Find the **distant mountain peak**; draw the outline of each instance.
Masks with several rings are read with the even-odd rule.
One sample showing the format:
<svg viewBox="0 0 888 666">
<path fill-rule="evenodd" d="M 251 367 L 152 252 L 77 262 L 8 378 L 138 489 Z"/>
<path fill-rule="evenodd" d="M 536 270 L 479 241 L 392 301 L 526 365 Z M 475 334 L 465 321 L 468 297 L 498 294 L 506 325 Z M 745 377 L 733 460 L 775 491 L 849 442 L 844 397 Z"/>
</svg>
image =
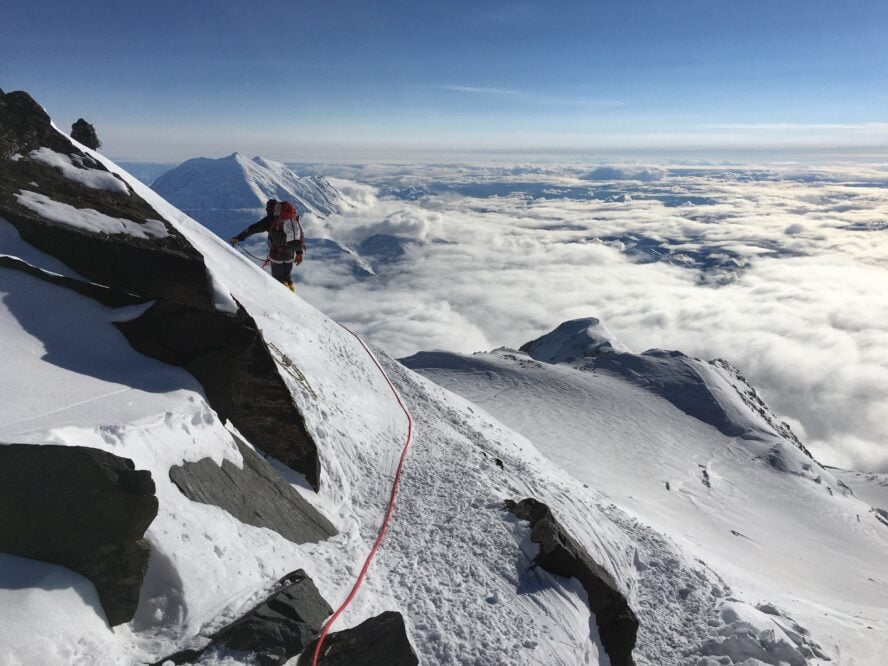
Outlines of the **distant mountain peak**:
<svg viewBox="0 0 888 666">
<path fill-rule="evenodd" d="M 310 212 L 322 217 L 335 213 L 347 206 L 338 190 L 323 178 L 299 177 L 283 163 L 257 156 L 250 158 L 237 151 L 223 158 L 196 158 L 186 161 L 157 179 L 151 187 L 176 206 L 201 221 L 208 216 L 215 219 L 219 211 L 236 210 L 261 210 L 268 199 L 290 200 L 300 212 Z M 253 217 L 252 211 L 245 220 Z"/>
</svg>

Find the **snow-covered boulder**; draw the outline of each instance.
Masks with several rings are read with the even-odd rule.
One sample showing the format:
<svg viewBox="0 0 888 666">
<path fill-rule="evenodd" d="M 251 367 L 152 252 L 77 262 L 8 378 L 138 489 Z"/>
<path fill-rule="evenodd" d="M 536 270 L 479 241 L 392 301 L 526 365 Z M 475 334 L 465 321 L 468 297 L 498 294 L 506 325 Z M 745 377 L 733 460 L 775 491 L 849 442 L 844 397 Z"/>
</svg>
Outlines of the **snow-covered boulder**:
<svg viewBox="0 0 888 666">
<path fill-rule="evenodd" d="M 618 585 L 604 567 L 594 561 L 582 547 L 560 524 L 548 506 L 530 497 L 519 502 L 505 500 L 505 508 L 518 517 L 529 522 L 531 529 L 530 540 L 540 546 L 533 563 L 556 575 L 577 578 L 586 592 L 589 606 L 595 616 L 603 646 L 612 666 L 635 666 L 632 657 L 638 629 L 638 619 Z"/>
</svg>

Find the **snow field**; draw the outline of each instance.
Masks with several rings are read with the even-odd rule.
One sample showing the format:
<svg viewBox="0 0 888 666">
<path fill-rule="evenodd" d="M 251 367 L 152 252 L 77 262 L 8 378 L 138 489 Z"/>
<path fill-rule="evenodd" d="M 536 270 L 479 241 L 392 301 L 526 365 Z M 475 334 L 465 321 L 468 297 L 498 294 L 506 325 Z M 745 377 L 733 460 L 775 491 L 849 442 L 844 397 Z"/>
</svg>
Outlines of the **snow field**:
<svg viewBox="0 0 888 666">
<path fill-rule="evenodd" d="M 708 425 L 689 417 L 664 399 L 608 373 L 539 363 L 519 352 L 500 350 L 471 357 L 439 353 L 424 356 L 422 374 L 478 403 L 531 440 L 542 452 L 578 479 L 607 494 L 624 511 L 680 543 L 682 551 L 705 562 L 739 596 L 756 604 L 767 602 L 788 610 L 839 663 L 880 665 L 887 625 L 888 587 L 879 567 L 888 551 L 888 531 L 858 498 L 845 494 L 833 474 L 821 468 L 791 444 L 765 432 L 758 414 L 744 417 L 760 422 L 752 438 L 730 438 Z M 784 452 L 779 470 L 767 462 L 775 446 Z M 637 588 L 644 591 L 663 583 L 666 571 Z M 742 413 L 742 400 L 732 407 Z"/>
</svg>

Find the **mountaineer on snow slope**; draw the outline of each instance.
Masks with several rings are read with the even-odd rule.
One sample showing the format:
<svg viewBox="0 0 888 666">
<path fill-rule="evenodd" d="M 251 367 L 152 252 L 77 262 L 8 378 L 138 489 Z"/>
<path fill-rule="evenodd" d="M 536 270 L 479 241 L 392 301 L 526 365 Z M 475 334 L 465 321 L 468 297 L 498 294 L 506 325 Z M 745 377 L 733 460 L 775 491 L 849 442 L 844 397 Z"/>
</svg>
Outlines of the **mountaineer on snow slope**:
<svg viewBox="0 0 888 666">
<path fill-rule="evenodd" d="M 272 276 L 293 291 L 294 287 L 291 277 L 294 262 L 298 265 L 302 263 L 305 248 L 304 235 L 295 206 L 289 202 L 270 199 L 266 204 L 266 216 L 229 240 L 234 245 L 257 233 L 268 232 L 268 254 L 264 264 L 271 264 Z"/>
</svg>

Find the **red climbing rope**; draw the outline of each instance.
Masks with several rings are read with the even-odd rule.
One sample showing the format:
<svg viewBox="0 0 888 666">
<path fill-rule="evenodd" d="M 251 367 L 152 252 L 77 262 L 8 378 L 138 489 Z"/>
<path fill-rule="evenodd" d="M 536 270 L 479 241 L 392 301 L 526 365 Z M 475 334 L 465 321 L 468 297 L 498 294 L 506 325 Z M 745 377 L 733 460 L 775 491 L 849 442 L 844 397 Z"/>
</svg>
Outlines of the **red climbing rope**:
<svg viewBox="0 0 888 666">
<path fill-rule="evenodd" d="M 264 268 L 271 263 L 270 258 L 267 256 L 263 259 L 254 254 L 241 245 L 237 244 L 235 247 L 253 259 L 261 264 L 261 268 Z"/>
<path fill-rule="evenodd" d="M 322 647 L 330 628 L 339 616 L 348 606 L 354 598 L 363 582 L 372 560 L 376 554 L 382 542 L 389 525 L 393 512 L 403 466 L 412 439 L 413 422 L 410 414 L 390 379 L 379 362 L 362 339 L 346 327 L 341 326 L 355 337 L 370 357 L 388 384 L 398 403 L 407 418 L 408 427 L 406 439 L 394 477 L 390 497 L 384 518 L 375 541 L 365 561 L 358 577 L 347 598 L 323 627 L 313 654 L 312 666 L 317 666 Z"/>
</svg>

